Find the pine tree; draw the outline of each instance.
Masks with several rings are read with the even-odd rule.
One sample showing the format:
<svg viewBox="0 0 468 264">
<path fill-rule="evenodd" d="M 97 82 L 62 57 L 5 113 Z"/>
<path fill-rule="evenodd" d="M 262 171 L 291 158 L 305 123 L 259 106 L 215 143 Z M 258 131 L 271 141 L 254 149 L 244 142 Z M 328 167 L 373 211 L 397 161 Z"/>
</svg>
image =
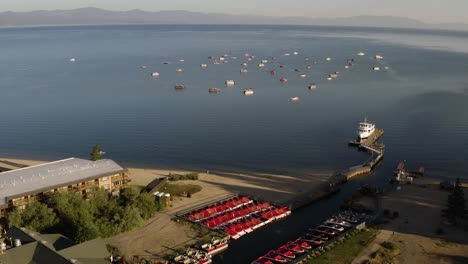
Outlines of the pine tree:
<svg viewBox="0 0 468 264">
<path fill-rule="evenodd" d="M 96 144 L 93 148 L 91 154 L 90 152 L 91 160 L 93 160 L 94 161 L 102 159 L 104 153 L 101 148 L 100 145 Z"/>
<path fill-rule="evenodd" d="M 447 202 L 447 207 L 444 211 L 444 214 L 448 219 L 451 223 L 455 224 L 457 223 L 457 219 L 463 219 L 466 215 L 467 214 L 466 203 L 463 190 L 461 186 L 460 180 L 458 177 L 457 180 L 451 194 L 449 194 Z"/>
</svg>

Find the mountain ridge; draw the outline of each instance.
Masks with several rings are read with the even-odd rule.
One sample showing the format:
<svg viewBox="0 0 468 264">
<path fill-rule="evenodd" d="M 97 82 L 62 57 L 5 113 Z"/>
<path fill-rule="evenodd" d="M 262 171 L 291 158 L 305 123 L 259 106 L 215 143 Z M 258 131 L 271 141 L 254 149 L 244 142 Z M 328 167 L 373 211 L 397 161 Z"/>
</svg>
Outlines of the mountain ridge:
<svg viewBox="0 0 468 264">
<path fill-rule="evenodd" d="M 19 26 L 73 25 L 102 24 L 106 25 L 113 24 L 258 24 L 265 25 L 269 24 L 280 25 L 302 25 L 335 26 L 375 27 L 404 28 L 439 29 L 468 31 L 468 24 L 460 23 L 450 23 L 430 24 L 411 18 L 395 16 L 385 16 L 363 15 L 347 17 L 333 18 L 318 18 L 296 17 L 292 16 L 286 17 L 281 17 L 258 15 L 243 15 L 216 13 L 207 13 L 179 10 L 147 11 L 136 9 L 125 11 L 113 11 L 92 7 L 86 7 L 82 8 L 65 10 L 38 10 L 26 12 L 16 12 L 10 11 L 0 12 L 0 27 Z"/>
</svg>

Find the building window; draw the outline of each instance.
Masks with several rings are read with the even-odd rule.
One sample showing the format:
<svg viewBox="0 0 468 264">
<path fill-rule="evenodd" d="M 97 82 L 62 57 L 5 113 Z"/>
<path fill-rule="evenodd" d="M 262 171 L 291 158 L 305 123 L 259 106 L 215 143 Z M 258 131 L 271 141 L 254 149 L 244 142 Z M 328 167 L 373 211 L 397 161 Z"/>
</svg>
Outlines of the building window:
<svg viewBox="0 0 468 264">
<path fill-rule="evenodd" d="M 113 186 L 117 186 L 122 184 L 122 181 L 121 180 L 113 182 Z"/>
</svg>

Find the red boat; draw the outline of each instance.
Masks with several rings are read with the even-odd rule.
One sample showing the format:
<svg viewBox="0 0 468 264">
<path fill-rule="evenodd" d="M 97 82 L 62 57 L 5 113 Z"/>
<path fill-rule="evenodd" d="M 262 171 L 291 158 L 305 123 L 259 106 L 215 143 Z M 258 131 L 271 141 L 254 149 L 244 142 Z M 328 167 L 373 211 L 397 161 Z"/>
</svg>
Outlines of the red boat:
<svg viewBox="0 0 468 264">
<path fill-rule="evenodd" d="M 310 244 L 303 240 L 304 239 L 299 238 L 300 239 L 296 239 L 294 242 L 294 244 L 295 244 L 303 248 L 308 250 L 312 248 Z"/>
<path fill-rule="evenodd" d="M 280 82 L 284 83 L 288 81 L 287 80 L 286 78 L 282 78 L 281 77 Z"/>
<path fill-rule="evenodd" d="M 290 250 L 295 253 L 304 253 L 304 249 L 300 247 L 297 245 L 296 245 L 291 241 L 289 242 L 285 245 L 282 247 L 286 247 L 285 248 Z"/>
<path fill-rule="evenodd" d="M 257 259 L 257 261 L 256 259 L 254 263 L 261 264 L 273 264 L 275 263 L 270 260 L 263 257 L 261 257 Z"/>
<path fill-rule="evenodd" d="M 263 257 L 265 258 L 273 261 L 279 263 L 288 263 L 289 261 L 285 258 L 274 251 L 270 251 Z"/>
<path fill-rule="evenodd" d="M 276 74 L 276 70 L 275 72 L 274 70 L 270 72 L 272 74 L 270 75 L 275 75 Z"/>
<path fill-rule="evenodd" d="M 283 247 L 281 247 L 275 251 L 278 254 L 282 256 L 290 259 L 294 259 L 295 258 L 295 254 L 289 250 Z"/>
</svg>

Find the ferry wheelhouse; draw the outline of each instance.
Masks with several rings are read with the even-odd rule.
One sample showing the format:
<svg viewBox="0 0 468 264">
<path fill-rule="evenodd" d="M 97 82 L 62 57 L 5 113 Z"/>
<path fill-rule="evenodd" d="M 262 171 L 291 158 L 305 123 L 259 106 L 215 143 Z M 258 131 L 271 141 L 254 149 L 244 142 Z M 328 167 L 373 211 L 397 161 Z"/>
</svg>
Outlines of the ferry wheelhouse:
<svg viewBox="0 0 468 264">
<path fill-rule="evenodd" d="M 375 124 L 367 121 L 367 119 L 363 120 L 365 121 L 359 123 L 358 133 L 359 139 L 364 139 L 369 137 L 375 130 Z"/>
</svg>

